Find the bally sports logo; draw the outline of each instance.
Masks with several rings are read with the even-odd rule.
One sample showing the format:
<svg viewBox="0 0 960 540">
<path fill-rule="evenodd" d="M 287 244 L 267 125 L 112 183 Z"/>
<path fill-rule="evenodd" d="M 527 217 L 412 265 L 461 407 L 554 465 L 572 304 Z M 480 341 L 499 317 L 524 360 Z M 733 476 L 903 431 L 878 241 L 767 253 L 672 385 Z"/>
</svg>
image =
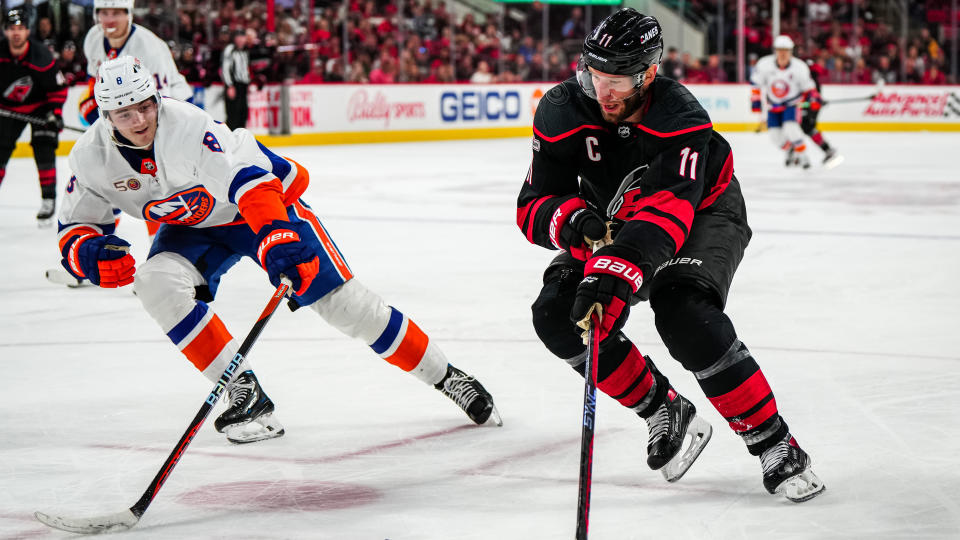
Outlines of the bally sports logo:
<svg viewBox="0 0 960 540">
<path fill-rule="evenodd" d="M 203 186 L 197 186 L 177 193 L 165 199 L 148 203 L 144 208 L 143 214 L 147 220 L 170 224 L 191 226 L 200 223 L 210 215 L 215 205 L 215 199 Z"/>
</svg>

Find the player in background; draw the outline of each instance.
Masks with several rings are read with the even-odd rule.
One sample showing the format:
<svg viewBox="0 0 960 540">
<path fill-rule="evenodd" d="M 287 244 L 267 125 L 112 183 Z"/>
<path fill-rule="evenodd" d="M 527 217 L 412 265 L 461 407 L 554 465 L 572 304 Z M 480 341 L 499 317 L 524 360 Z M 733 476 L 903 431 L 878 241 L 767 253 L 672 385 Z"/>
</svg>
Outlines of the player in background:
<svg viewBox="0 0 960 540">
<path fill-rule="evenodd" d="M 90 78 L 89 86 L 90 94 L 80 105 L 80 113 L 90 125 L 97 118 L 98 110 L 93 93 L 93 86 L 99 67 L 103 62 L 124 55 L 129 55 L 140 59 L 142 63 L 154 70 L 155 83 L 161 96 L 174 98 L 183 101 L 190 101 L 193 96 L 193 90 L 184 77 L 180 74 L 167 44 L 148 29 L 133 23 L 134 0 L 94 0 L 94 12 L 97 22 L 86 34 L 83 47 L 87 60 L 87 71 Z"/>
<path fill-rule="evenodd" d="M 657 331 L 673 357 L 694 375 L 706 397 L 761 463 L 763 484 L 771 494 L 779 493 L 796 502 L 808 500 L 824 489 L 777 407 L 773 393 L 753 355 L 741 341 L 724 309 L 731 282 L 751 235 L 729 144 L 715 131 L 705 110 L 683 84 L 657 75 L 663 44 L 659 22 L 628 7 L 607 17 L 586 38 L 576 76 L 551 89 L 540 101 L 535 115 L 532 163 L 517 200 L 517 224 L 530 243 L 561 251 L 546 268 L 540 295 L 531 307 L 535 331 L 548 350 L 582 375 L 587 351 L 578 332 L 596 309 L 601 340 L 596 387 L 645 419 L 648 426 L 647 464 L 670 481 L 678 480 L 694 462 L 712 434 L 710 426 L 621 330 L 633 304 L 649 299 Z"/>
<path fill-rule="evenodd" d="M 810 75 L 816 89 L 807 93 L 804 100 L 801 104 L 801 128 L 804 133 L 808 137 L 824 151 L 823 166 L 830 169 L 840 164 L 844 158 L 838 152 L 824 137 L 817 124 L 818 116 L 823 105 L 821 86 L 817 72 L 811 69 Z M 790 164 L 791 159 L 789 155 L 786 162 Z M 808 67 L 813 61 L 807 60 Z"/>
<path fill-rule="evenodd" d="M 59 216 L 59 243 L 66 270 L 104 288 L 132 284 L 145 309 L 189 361 L 211 381 L 217 381 L 239 345 L 208 303 L 214 299 L 221 278 L 240 258 L 249 257 L 262 266 L 276 287 L 284 275 L 292 280 L 291 308 L 308 307 L 337 329 L 368 344 L 377 355 L 437 389 L 460 406 L 475 423 L 501 423 L 491 396 L 477 380 L 449 364 L 442 351 L 411 319 L 358 281 L 314 211 L 299 198 L 308 186 L 309 174 L 303 167 L 261 146 L 249 131 L 241 128 L 232 131 L 195 106 L 159 96 L 151 72 L 134 57 L 124 56 L 102 63 L 94 91 L 102 117 L 79 139 L 68 157 L 72 172 Z M 274 406 L 249 368 L 228 385 L 230 404 L 214 425 L 233 442 L 241 443 L 281 436 L 284 430 L 273 414 Z M 136 268 L 134 258 L 123 250 L 130 244 L 114 235 L 114 206 L 132 216 L 161 223 L 146 261 Z"/>
<path fill-rule="evenodd" d="M 42 120 L 46 123 L 31 123 L 31 144 L 38 172 L 41 195 L 41 205 L 36 217 L 39 227 L 50 227 L 55 210 L 56 192 L 56 158 L 55 153 L 59 143 L 59 133 L 63 126 L 62 108 L 67 96 L 64 80 L 50 51 L 41 43 L 30 36 L 26 13 L 23 7 L 18 7 L 5 12 L 3 20 L 4 39 L 0 43 L 0 184 L 5 179 L 6 167 L 27 122 L 13 117 L 19 114 Z"/>
<path fill-rule="evenodd" d="M 774 54 L 765 56 L 759 59 L 751 76 L 751 107 L 753 112 L 760 113 L 765 99 L 767 114 L 767 128 L 775 144 L 786 152 L 786 165 L 798 165 L 806 169 L 810 167 L 810 161 L 806 151 L 803 131 L 800 126 L 800 113 L 799 106 L 806 96 L 815 90 L 808 66 L 802 61 L 792 56 L 794 44 L 788 35 L 779 35 L 774 40 Z"/>
<path fill-rule="evenodd" d="M 190 102 L 193 96 L 192 88 L 177 68 L 167 44 L 148 29 L 133 23 L 134 0 L 94 0 L 94 13 L 97 23 L 87 32 L 83 46 L 87 61 L 87 72 L 90 78 L 85 98 L 81 98 L 79 106 L 81 116 L 87 124 L 92 124 L 99 114 L 93 91 L 99 66 L 106 61 L 126 54 L 140 59 L 145 65 L 155 69 L 154 80 L 160 95 Z M 79 280 L 57 268 L 46 270 L 46 278 L 52 282 L 74 287 L 79 287 L 87 284 L 83 279 Z M 145 226 L 151 242 L 159 224 L 147 221 Z M 119 219 L 121 211 L 114 208 L 114 215 Z"/>
</svg>

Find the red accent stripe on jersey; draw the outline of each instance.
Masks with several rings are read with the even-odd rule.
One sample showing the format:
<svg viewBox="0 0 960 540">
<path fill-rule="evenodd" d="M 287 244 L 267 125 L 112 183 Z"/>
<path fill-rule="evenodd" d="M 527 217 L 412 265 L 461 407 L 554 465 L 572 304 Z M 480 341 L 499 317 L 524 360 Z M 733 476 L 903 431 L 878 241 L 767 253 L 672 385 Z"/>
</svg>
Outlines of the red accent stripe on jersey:
<svg viewBox="0 0 960 540">
<path fill-rule="evenodd" d="M 719 413 L 726 418 L 738 417 L 752 408 L 767 396 L 772 393 L 771 389 L 762 372 L 759 370 L 732 391 L 709 399 Z"/>
<path fill-rule="evenodd" d="M 597 125 L 582 125 L 564 133 L 551 137 L 546 135 L 541 132 L 534 126 L 533 130 L 537 136 L 548 142 L 555 142 L 568 137 L 584 129 L 591 129 L 607 131 L 607 128 Z"/>
<path fill-rule="evenodd" d="M 37 102 L 21 105 L 5 105 L 4 108 L 9 111 L 24 114 L 29 114 L 33 112 L 42 106 L 46 105 L 46 102 Z"/>
<path fill-rule="evenodd" d="M 525 235 L 527 239 L 530 243 L 534 243 L 533 234 L 534 236 L 534 224 L 536 214 L 542 204 L 555 196 L 550 195 L 532 201 L 522 208 L 518 208 L 517 217 L 518 226 Z M 529 215 L 529 223 L 526 230 L 523 229 L 523 224 L 527 219 Z"/>
<path fill-rule="evenodd" d="M 639 380 L 639 384 L 627 395 L 617 400 L 623 404 L 628 406 L 638 402 L 649 392 L 653 385 L 653 377 L 651 372 L 647 367 L 645 360 L 635 346 L 631 346 L 627 356 L 617 369 L 597 385 L 603 392 L 612 397 L 621 395 Z"/>
<path fill-rule="evenodd" d="M 43 72 L 48 70 L 55 64 L 55 60 L 52 60 L 50 64 L 41 67 L 31 63 L 27 62 L 20 62 L 19 65 L 25 67 L 32 69 L 36 71 Z M 0 62 L 14 62 L 15 59 L 7 58 L 0 58 Z M 23 54 L 23 56 L 27 56 L 26 55 L 28 51 Z"/>
<path fill-rule="evenodd" d="M 426 335 L 412 320 L 408 319 L 407 328 L 400 344 L 394 353 L 385 359 L 389 363 L 393 364 L 405 371 L 410 372 L 418 366 L 426 351 L 429 340 Z"/>
<path fill-rule="evenodd" d="M 692 205 L 689 201 L 677 198 L 671 191 L 660 191 L 652 195 L 638 199 L 630 206 L 638 209 L 642 212 L 646 207 L 651 207 L 674 217 L 685 226 L 688 231 L 691 228 L 694 216 L 694 210 Z"/>
<path fill-rule="evenodd" d="M 198 370 L 202 371 L 208 367 L 232 339 L 231 335 L 217 315 L 214 314 L 212 318 L 188 345 L 181 351 Z"/>
<path fill-rule="evenodd" d="M 672 221 L 662 216 L 644 211 L 639 213 L 630 221 L 645 221 L 658 226 L 672 238 L 676 247 L 674 253 L 678 252 L 685 241 L 687 233 L 681 229 L 679 225 Z"/>
<path fill-rule="evenodd" d="M 769 419 L 774 415 L 778 413 L 778 410 L 775 399 L 770 399 L 760 410 L 746 418 L 732 422 L 728 424 L 735 433 L 742 433 L 761 425 L 761 424 Z"/>
<path fill-rule="evenodd" d="M 712 123 L 708 121 L 708 123 L 671 132 L 660 132 L 639 124 L 635 124 L 636 127 L 647 133 L 658 137 L 665 138 L 671 137 L 705 129 L 712 128 Z"/>
<path fill-rule="evenodd" d="M 732 178 L 733 170 L 733 154 L 731 150 L 726 159 L 723 166 L 718 179 L 716 183 L 711 190 L 708 196 L 702 200 L 696 210 L 701 210 L 708 207 L 715 202 L 718 197 L 722 194 L 729 185 Z"/>
</svg>

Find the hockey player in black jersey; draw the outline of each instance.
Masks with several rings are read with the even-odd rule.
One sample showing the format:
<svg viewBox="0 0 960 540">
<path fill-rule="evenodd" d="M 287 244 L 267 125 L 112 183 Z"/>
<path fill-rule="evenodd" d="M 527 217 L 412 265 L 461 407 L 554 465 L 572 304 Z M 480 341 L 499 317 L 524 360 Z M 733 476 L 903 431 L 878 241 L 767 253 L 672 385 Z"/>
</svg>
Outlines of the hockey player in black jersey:
<svg viewBox="0 0 960 540">
<path fill-rule="evenodd" d="M 51 226 L 55 206 L 56 190 L 55 154 L 58 144 L 59 132 L 63 125 L 61 109 L 68 93 L 56 62 L 47 47 L 35 39 L 30 39 L 24 7 L 10 9 L 4 16 L 3 25 L 5 39 L 0 42 L 0 184 L 4 178 L 7 164 L 16 146 L 16 142 L 26 125 L 21 117 L 25 116 L 42 121 L 31 124 L 31 143 L 39 176 L 42 202 L 36 218 L 41 226 Z"/>
<path fill-rule="evenodd" d="M 539 296 L 532 306 L 534 329 L 547 348 L 582 374 L 586 352 L 578 329 L 599 305 L 601 345 L 597 387 L 643 418 L 649 427 L 647 464 L 673 482 L 686 472 L 710 438 L 711 427 L 621 331 L 632 305 L 648 299 L 654 312 L 656 328 L 672 356 L 693 374 L 705 395 L 762 464 L 764 488 L 796 502 L 808 500 L 825 489 L 811 469 L 810 457 L 799 447 L 779 412 L 772 392 L 752 354 L 739 339 L 724 309 L 729 287 L 751 235 L 729 145 L 713 128 L 710 119 L 691 92 L 673 80 L 656 76 L 662 49 L 661 27 L 656 19 L 626 8 L 604 19 L 586 38 L 577 75 L 546 93 L 535 114 L 532 163 L 518 199 L 517 224 L 530 243 L 562 251 L 547 267 Z"/>
</svg>

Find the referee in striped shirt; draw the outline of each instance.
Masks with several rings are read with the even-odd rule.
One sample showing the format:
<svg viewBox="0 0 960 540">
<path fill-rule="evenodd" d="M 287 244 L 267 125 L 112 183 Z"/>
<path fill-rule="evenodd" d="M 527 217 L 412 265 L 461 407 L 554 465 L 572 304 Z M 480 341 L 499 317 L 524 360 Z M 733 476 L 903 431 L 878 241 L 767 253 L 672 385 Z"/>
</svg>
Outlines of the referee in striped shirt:
<svg viewBox="0 0 960 540">
<path fill-rule="evenodd" d="M 247 92 L 250 81 L 249 66 L 249 54 L 247 48 L 247 38 L 244 30 L 235 30 L 233 34 L 233 41 L 225 47 L 222 57 L 222 75 L 225 86 L 225 93 L 226 124 L 231 130 L 241 127 L 246 127 L 248 115 L 248 101 Z"/>
</svg>

